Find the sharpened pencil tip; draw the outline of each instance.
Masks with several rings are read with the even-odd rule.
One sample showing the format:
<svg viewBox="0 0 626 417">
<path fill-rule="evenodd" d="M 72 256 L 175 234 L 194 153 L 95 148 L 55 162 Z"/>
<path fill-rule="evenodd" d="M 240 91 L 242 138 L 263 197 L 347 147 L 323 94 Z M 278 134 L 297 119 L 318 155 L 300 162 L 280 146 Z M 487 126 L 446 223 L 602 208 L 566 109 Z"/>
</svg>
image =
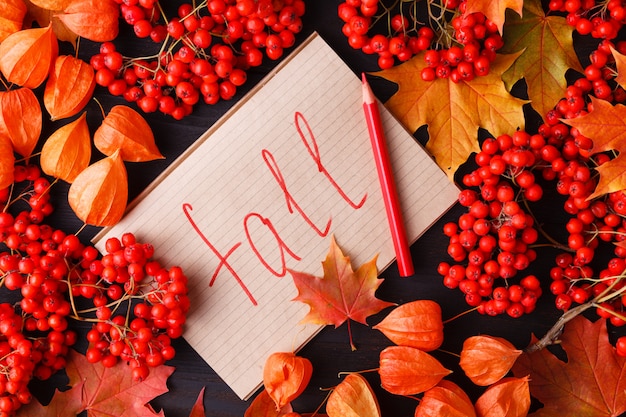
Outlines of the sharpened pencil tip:
<svg viewBox="0 0 626 417">
<path fill-rule="evenodd" d="M 367 80 L 365 76 L 365 72 L 362 75 L 362 86 L 363 102 L 367 104 L 371 104 L 375 102 L 375 97 Z"/>
</svg>

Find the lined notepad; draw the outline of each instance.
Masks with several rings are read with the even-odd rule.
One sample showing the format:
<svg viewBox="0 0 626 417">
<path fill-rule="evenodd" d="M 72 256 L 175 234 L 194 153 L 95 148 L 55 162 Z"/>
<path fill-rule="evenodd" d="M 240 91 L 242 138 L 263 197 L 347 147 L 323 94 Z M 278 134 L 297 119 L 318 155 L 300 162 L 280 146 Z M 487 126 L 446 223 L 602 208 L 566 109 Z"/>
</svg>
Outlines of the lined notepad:
<svg viewBox="0 0 626 417">
<path fill-rule="evenodd" d="M 240 398 L 246 399 L 262 384 L 262 369 L 267 356 L 273 352 L 297 350 L 321 329 L 317 326 L 298 324 L 308 311 L 308 306 L 291 300 L 298 294 L 287 269 L 322 275 L 321 263 L 329 249 L 331 234 L 355 267 L 378 255 L 378 270 L 382 270 L 394 261 L 394 252 L 362 107 L 361 81 L 320 37 L 314 34 L 180 157 L 139 196 L 120 223 L 96 236 L 96 245 L 101 251 L 107 237 L 133 231 L 139 240 L 154 244 L 156 257 L 165 265 L 181 265 L 189 279 L 191 310 L 183 336 Z M 458 190 L 411 135 L 381 106 L 381 110 L 409 239 L 414 241 L 457 200 Z"/>
</svg>

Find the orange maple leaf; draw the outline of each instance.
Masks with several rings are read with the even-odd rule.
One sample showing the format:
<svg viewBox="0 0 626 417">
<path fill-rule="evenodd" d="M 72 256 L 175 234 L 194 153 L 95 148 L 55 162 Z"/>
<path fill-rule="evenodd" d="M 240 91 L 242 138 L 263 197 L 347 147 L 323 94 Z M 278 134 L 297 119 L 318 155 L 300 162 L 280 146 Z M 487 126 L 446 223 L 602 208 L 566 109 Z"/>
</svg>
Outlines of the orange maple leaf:
<svg viewBox="0 0 626 417">
<path fill-rule="evenodd" d="M 611 46 L 611 51 L 615 61 L 617 73 L 615 80 L 622 88 L 626 88 L 626 55 L 624 55 L 619 52 L 612 47 Z"/>
<path fill-rule="evenodd" d="M 505 54 L 523 51 L 522 55 L 515 62 L 503 75 L 503 79 L 509 91 L 519 79 L 525 79 L 532 107 L 542 116 L 552 109 L 562 97 L 567 84 L 565 76 L 567 70 L 571 68 L 582 73 L 583 69 L 574 49 L 572 33 L 574 29 L 563 16 L 546 16 L 540 0 L 525 0 L 524 5 L 523 18 L 513 15 L 507 20 L 503 36 L 504 44 L 501 53 Z"/>
<path fill-rule="evenodd" d="M 464 15 L 468 15 L 477 12 L 481 12 L 490 20 L 494 22 L 497 26 L 500 34 L 503 34 L 503 26 L 505 22 L 505 17 L 506 9 L 509 8 L 513 10 L 522 17 L 524 0 L 467 0 L 466 10 Z"/>
<path fill-rule="evenodd" d="M 567 354 L 567 362 L 562 361 L 545 349 L 520 356 L 513 368 L 515 375 L 524 376 L 530 374 L 530 393 L 544 404 L 543 408 L 534 413 L 532 417 L 545 417 L 555 415 L 585 417 L 608 417 L 620 415 L 626 411 L 626 359 L 617 355 L 613 346 L 609 343 L 605 320 L 590 321 L 582 316 L 578 316 L 567 324 L 561 338 L 561 345 Z"/>
<path fill-rule="evenodd" d="M 626 173 L 624 169 L 626 164 L 621 152 L 626 151 L 626 106 L 619 104 L 614 106 L 609 102 L 591 97 L 591 103 L 594 110 L 582 116 L 563 120 L 564 123 L 576 128 L 583 135 L 593 140 L 593 145 L 590 154 L 613 150 L 619 151 L 621 155 L 595 168 L 601 176 L 594 192 L 587 198 L 592 199 L 601 195 L 626 189 Z"/>
<path fill-rule="evenodd" d="M 527 101 L 516 98 L 507 91 L 501 78 L 502 74 L 511 66 L 520 54 L 498 55 L 492 65 L 488 75 L 456 83 L 448 79 L 439 78 L 429 82 L 423 82 L 420 74 L 426 63 L 422 53 L 403 64 L 374 74 L 396 83 L 400 88 L 386 103 L 387 107 L 409 131 L 414 132 L 424 124 L 428 125 L 429 140 L 425 146 L 451 180 L 459 166 L 466 162 L 471 153 L 480 151 L 477 137 L 479 128 L 484 128 L 494 135 L 508 134 L 524 127 L 525 121 L 522 107 Z"/>
<path fill-rule="evenodd" d="M 293 300 L 304 302 L 310 306 L 310 310 L 300 323 L 333 324 L 336 328 L 349 319 L 367 325 L 366 318 L 394 304 L 376 298 L 375 292 L 384 280 L 377 278 L 376 257 L 362 265 L 354 272 L 349 257 L 344 256 L 333 235 L 329 251 L 323 265 L 324 276 L 319 278 L 307 273 L 289 270 L 298 290 L 298 296 Z M 355 348 L 350 335 L 350 341 L 353 351 Z"/>
<path fill-rule="evenodd" d="M 73 386 L 82 383 L 81 396 L 84 410 L 87 410 L 90 417 L 104 417 L 114 415 L 118 417 L 154 417 L 163 413 L 155 413 L 153 409 L 146 404 L 154 398 L 168 391 L 166 381 L 175 369 L 170 366 L 161 366 L 151 369 L 149 376 L 142 382 L 133 381 L 128 365 L 121 362 L 111 368 L 106 368 L 100 363 L 90 364 L 84 356 L 72 350 L 69 355 L 66 370 L 69 380 L 69 384 Z"/>
<path fill-rule="evenodd" d="M 40 403 L 34 398 L 27 404 L 21 407 L 17 412 L 16 417 L 64 417 L 70 415 L 78 415 L 83 409 L 81 398 L 82 383 L 79 383 L 67 391 L 55 390 L 54 394 L 49 404 L 45 406 Z"/>
</svg>

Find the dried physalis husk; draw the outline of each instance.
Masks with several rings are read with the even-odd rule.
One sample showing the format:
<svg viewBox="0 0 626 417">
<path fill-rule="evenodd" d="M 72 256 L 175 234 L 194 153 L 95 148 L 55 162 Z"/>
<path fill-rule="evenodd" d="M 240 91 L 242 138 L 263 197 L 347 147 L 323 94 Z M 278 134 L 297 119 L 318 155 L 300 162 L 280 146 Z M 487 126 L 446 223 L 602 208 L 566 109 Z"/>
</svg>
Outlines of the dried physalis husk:
<svg viewBox="0 0 626 417">
<path fill-rule="evenodd" d="M 409 346 L 426 351 L 431 351 L 440 347 L 443 341 L 443 325 L 441 309 L 438 303 L 431 300 L 418 300 L 403 304 L 395 308 L 378 324 L 372 328 L 379 330 L 393 342 L 398 345 L 405 346 Z"/>
<path fill-rule="evenodd" d="M 42 9 L 53 11 L 59 11 L 64 9 L 69 6 L 72 0 L 28 0 L 31 4 Z"/>
<path fill-rule="evenodd" d="M 351 373 L 346 376 L 342 382 L 335 387 L 329 396 L 326 407 L 326 411 L 329 417 L 381 417 L 379 405 L 372 389 L 368 382 L 361 374 L 355 373 Z"/>
<path fill-rule="evenodd" d="M 73 122 L 64 125 L 57 130 L 46 140 L 41 151 L 40 164 L 44 173 L 72 184 L 78 174 L 88 167 L 91 156 L 91 144 L 90 135 L 86 119 L 86 113 L 84 113 Z"/>
<path fill-rule="evenodd" d="M 58 54 L 58 43 L 51 24 L 46 27 L 40 28 L 23 29 L 8 36 L 0 45 L 0 70 L 9 82 L 28 88 L 35 88 L 42 84 L 48 75 L 51 67 Z"/>
<path fill-rule="evenodd" d="M 390 346 L 381 351 L 379 361 L 380 365 L 379 372 L 382 387 L 389 392 L 399 395 L 411 395 L 423 392 L 433 387 L 443 378 L 452 372 L 447 369 L 435 358 L 429 354 L 419 349 L 405 346 Z"/>
<path fill-rule="evenodd" d="M 113 40 L 117 37 L 119 30 L 119 6 L 112 0 L 72 0 L 63 10 L 61 13 L 55 15 L 68 29 L 80 36 L 95 42 L 104 42 Z"/>
<path fill-rule="evenodd" d="M 69 188 L 68 197 L 69 204 L 79 219 L 87 224 L 95 226 L 111 226 L 117 224 L 122 217 L 126 208 L 128 193 L 127 171 L 118 151 L 113 154 L 91 165 L 80 173 Z"/>
<path fill-rule="evenodd" d="M 124 161 L 135 162 L 143 162 L 163 158 L 155 143 L 154 136 L 150 127 L 143 117 L 136 111 L 127 106 L 121 105 L 117 105 L 112 108 L 104 119 L 101 125 L 96 131 L 94 135 L 94 144 L 96 148 L 106 155 L 110 155 L 119 149 L 121 157 Z"/>
<path fill-rule="evenodd" d="M 2 42 L 10 35 L 21 30 L 24 18 L 27 12 L 27 7 L 23 0 L 2 0 L 0 3 L 0 43 Z"/>
<path fill-rule="evenodd" d="M 96 84 L 94 71 L 91 65 L 80 59 L 67 55 L 62 55 L 56 59 L 48 80 L 45 87 L 43 99 L 45 106 L 53 121 L 59 119 L 70 117 L 79 113 L 91 98 Z"/>
<path fill-rule="evenodd" d="M 421 400 L 415 411 L 414 417 L 476 417 L 473 403 L 466 393 L 457 385 L 450 381 L 443 379 L 434 387 L 424 392 Z"/>
<path fill-rule="evenodd" d="M 15 161 L 13 149 L 11 142 L 8 137 L 0 134 L 0 191 L 10 186 L 14 181 L 14 163 Z"/>
<path fill-rule="evenodd" d="M 475 404 L 475 409 L 477 417 L 526 417 L 530 408 L 531 401 L 529 387 L 529 377 L 518 378 L 509 377 L 503 379 L 497 383 L 490 386 L 478 399 Z"/>
<path fill-rule="evenodd" d="M 281 410 L 277 410 L 274 400 L 269 395 L 265 389 L 256 396 L 247 409 L 244 414 L 244 417 L 280 417 L 288 413 L 292 412 L 291 404 L 287 404 Z"/>
<path fill-rule="evenodd" d="M 464 342 L 460 357 L 460 366 L 471 381 L 476 384 L 482 386 L 490 385 L 498 381 L 506 375 L 522 352 L 505 339 L 486 335 L 479 335 L 467 338 Z"/>
<path fill-rule="evenodd" d="M 0 111 L 2 122 L 0 129 L 0 133 L 8 137 L 11 141 L 15 152 L 26 158 L 30 157 L 39 139 L 42 128 L 42 112 L 39 102 L 31 89 L 27 88 L 20 88 L 0 93 Z"/>
<path fill-rule="evenodd" d="M 301 394 L 309 383 L 312 373 L 312 364 L 308 359 L 298 356 L 291 352 L 275 352 L 268 357 L 264 366 L 263 373 L 263 384 L 270 397 L 274 400 L 277 409 L 281 409 Z"/>
</svg>

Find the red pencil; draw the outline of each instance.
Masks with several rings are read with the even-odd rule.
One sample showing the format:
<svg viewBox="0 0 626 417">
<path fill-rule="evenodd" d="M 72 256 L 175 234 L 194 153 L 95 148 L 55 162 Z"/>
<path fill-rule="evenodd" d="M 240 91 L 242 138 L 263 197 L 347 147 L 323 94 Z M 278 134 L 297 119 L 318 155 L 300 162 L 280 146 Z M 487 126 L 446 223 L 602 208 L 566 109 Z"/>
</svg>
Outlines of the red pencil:
<svg viewBox="0 0 626 417">
<path fill-rule="evenodd" d="M 407 239 L 399 201 L 385 139 L 377 103 L 364 73 L 362 77 L 363 107 L 367 123 L 378 174 L 380 182 L 395 251 L 400 275 L 406 277 L 413 275 L 414 269 L 409 245 Z"/>
</svg>

